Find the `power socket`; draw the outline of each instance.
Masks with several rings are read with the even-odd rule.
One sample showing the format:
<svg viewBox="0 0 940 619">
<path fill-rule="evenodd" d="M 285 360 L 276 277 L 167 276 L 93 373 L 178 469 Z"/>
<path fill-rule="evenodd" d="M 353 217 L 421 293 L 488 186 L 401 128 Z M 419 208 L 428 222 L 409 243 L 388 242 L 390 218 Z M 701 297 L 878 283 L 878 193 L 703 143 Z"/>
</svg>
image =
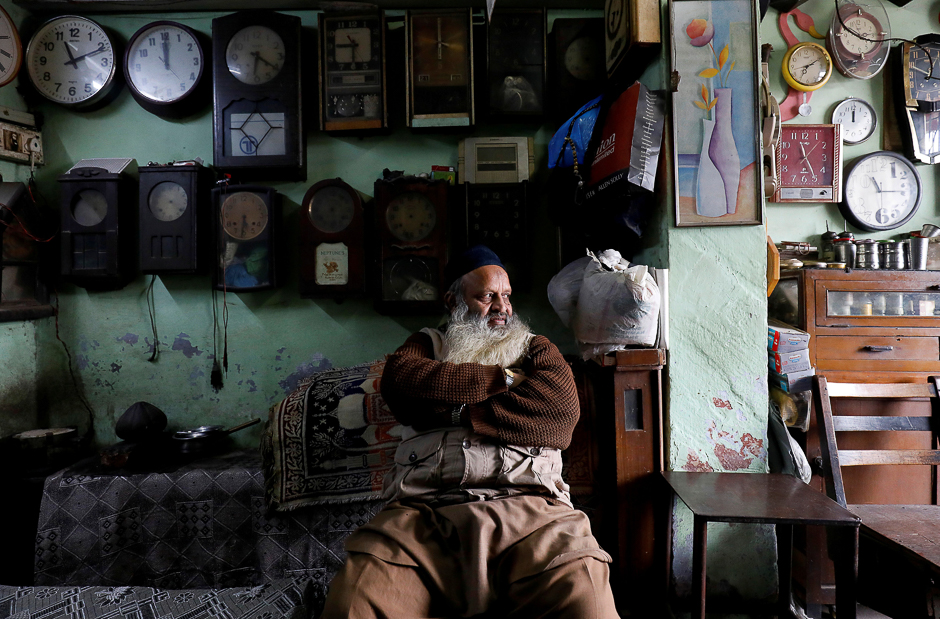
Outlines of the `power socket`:
<svg viewBox="0 0 940 619">
<path fill-rule="evenodd" d="M 41 133 L 35 126 L 34 117 L 30 114 L 14 110 L 10 108 L 0 107 L 0 158 L 18 163 L 22 163 L 35 166 L 44 164 Z"/>
</svg>

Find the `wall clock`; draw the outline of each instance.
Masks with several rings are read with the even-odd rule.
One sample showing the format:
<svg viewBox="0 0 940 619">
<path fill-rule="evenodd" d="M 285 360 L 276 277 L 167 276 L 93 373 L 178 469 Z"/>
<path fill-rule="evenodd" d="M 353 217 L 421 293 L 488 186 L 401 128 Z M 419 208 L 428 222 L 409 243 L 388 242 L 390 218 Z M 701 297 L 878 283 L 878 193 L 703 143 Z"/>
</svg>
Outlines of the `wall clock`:
<svg viewBox="0 0 940 619">
<path fill-rule="evenodd" d="M 211 203 L 215 211 L 215 227 L 217 264 L 214 270 L 215 289 L 227 291 L 253 291 L 271 288 L 277 285 L 277 234 L 279 226 L 279 196 L 273 188 L 253 185 L 228 185 L 211 189 Z"/>
<path fill-rule="evenodd" d="M 605 52 L 607 76 L 612 77 L 623 60 L 630 45 L 630 12 L 629 0 L 605 0 Z"/>
<path fill-rule="evenodd" d="M 537 117 L 542 115 L 545 106 L 546 82 L 546 14 L 543 9 L 512 9 L 495 11 L 487 27 L 487 75 L 489 102 L 489 112 L 490 116 Z"/>
<path fill-rule="evenodd" d="M 59 176 L 61 213 L 61 274 L 79 285 L 91 288 L 118 288 L 123 286 L 133 277 L 135 269 L 136 209 L 133 183 L 125 172 L 133 159 L 94 159 L 81 161 L 65 174 Z"/>
<path fill-rule="evenodd" d="M 406 122 L 409 127 L 417 128 L 451 126 L 471 126 L 475 123 L 472 17 L 470 9 L 408 11 L 406 18 L 407 77 Z"/>
<path fill-rule="evenodd" d="M 511 277 L 523 274 L 528 263 L 527 225 L 528 195 L 528 180 L 515 183 L 483 184 L 463 183 L 465 216 L 460 223 L 464 231 L 463 249 L 479 244 L 486 245 L 499 255 Z"/>
<path fill-rule="evenodd" d="M 0 7 L 0 87 L 7 85 L 17 76 L 23 59 L 23 53 L 22 44 L 18 30 L 6 10 Z"/>
<path fill-rule="evenodd" d="M 883 69 L 889 54 L 890 46 L 887 40 L 891 37 L 889 20 L 882 4 L 877 0 L 867 0 L 864 5 L 849 2 L 841 3 L 833 15 L 826 42 L 837 69 L 847 77 L 858 79 L 871 79 Z"/>
<path fill-rule="evenodd" d="M 213 20 L 213 80 L 214 94 L 213 127 L 214 162 L 216 167 L 244 178 L 265 178 L 287 180 L 302 180 L 306 178 L 306 141 L 301 108 L 300 74 L 300 18 L 263 10 L 237 12 Z"/>
<path fill-rule="evenodd" d="M 111 38 L 99 24 L 87 18 L 68 15 L 51 19 L 42 24 L 31 38 L 27 47 L 26 58 L 27 71 L 31 83 L 42 96 L 56 103 L 73 108 L 87 108 L 99 103 L 103 103 L 115 87 L 115 64 L 116 56 Z"/>
<path fill-rule="evenodd" d="M 776 150 L 776 164 L 779 176 L 778 188 L 773 197 L 772 202 L 839 202 L 841 198 L 842 149 L 841 124 L 786 124 L 782 127 Z"/>
<path fill-rule="evenodd" d="M 300 250 L 301 260 L 299 289 L 302 297 L 327 296 L 337 298 L 364 294 L 366 284 L 365 219 L 362 196 L 340 178 L 319 181 L 307 191 L 301 204 L 300 225 Z"/>
<path fill-rule="evenodd" d="M 914 43 L 906 42 L 902 44 L 899 62 L 900 66 L 899 95 L 898 104 L 899 114 L 906 120 L 900 123 L 905 144 L 910 155 L 921 162 L 931 164 L 940 162 L 940 78 L 940 56 L 940 35 L 931 33 L 915 37 Z"/>
<path fill-rule="evenodd" d="M 209 200 L 212 178 L 206 167 L 194 162 L 187 162 L 187 165 L 160 165 L 154 164 L 139 167 L 139 244 L 140 270 L 145 273 L 194 273 L 207 263 L 205 248 L 211 247 L 207 233 L 210 222 L 208 215 L 212 212 Z"/>
<path fill-rule="evenodd" d="M 551 76 L 553 108 L 557 118 L 567 120 L 583 105 L 603 92 L 606 81 L 605 55 L 603 27 L 604 22 L 603 18 L 558 18 L 554 20 L 551 34 L 552 40 L 550 57 L 552 64 Z"/>
<path fill-rule="evenodd" d="M 839 207 L 845 218 L 858 228 L 867 231 L 882 231 L 898 228 L 912 218 L 920 203 L 922 192 L 922 184 L 920 176 L 914 165 L 902 155 L 889 151 L 878 151 L 861 157 L 853 162 L 846 175 L 845 196 Z"/>
<path fill-rule="evenodd" d="M 387 313 L 440 312 L 443 295 L 442 284 L 446 253 L 448 181 L 431 181 L 415 177 L 400 177 L 392 180 L 379 179 L 375 183 L 375 215 L 379 246 L 378 266 L 379 276 L 376 305 L 378 310 Z"/>
<path fill-rule="evenodd" d="M 196 95 L 204 73 L 205 55 L 198 33 L 185 25 L 170 21 L 157 21 L 144 26 L 131 37 L 125 52 L 123 69 L 128 88 L 133 98 L 146 110 L 157 115 L 180 117 L 192 112 L 202 103 L 201 97 Z"/>
<path fill-rule="evenodd" d="M 842 132 L 843 142 L 852 145 L 862 143 L 873 135 L 877 126 L 877 115 L 872 105 L 863 99 L 857 98 L 847 98 L 836 105 L 832 113 L 831 122 L 842 126 Z"/>
<path fill-rule="evenodd" d="M 812 42 L 801 42 L 789 48 L 783 58 L 782 69 L 784 79 L 790 87 L 802 92 L 813 92 L 826 84 L 831 76 L 832 70 L 832 60 L 826 49 L 820 45 Z"/>
<path fill-rule="evenodd" d="M 385 14 L 381 12 L 366 14 L 342 14 L 320 13 L 318 30 L 319 46 L 320 128 L 327 131 L 378 129 L 387 128 L 385 65 Z"/>
</svg>

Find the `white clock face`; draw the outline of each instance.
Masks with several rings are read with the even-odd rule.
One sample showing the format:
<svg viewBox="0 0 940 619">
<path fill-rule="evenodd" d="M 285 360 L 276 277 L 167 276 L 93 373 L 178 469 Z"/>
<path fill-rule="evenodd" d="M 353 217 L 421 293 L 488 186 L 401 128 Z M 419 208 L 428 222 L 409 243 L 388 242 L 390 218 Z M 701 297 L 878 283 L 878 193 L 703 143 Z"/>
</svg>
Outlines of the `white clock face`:
<svg viewBox="0 0 940 619">
<path fill-rule="evenodd" d="M 343 188 L 335 186 L 327 186 L 317 191 L 311 200 L 309 208 L 309 216 L 312 223 L 316 228 L 325 233 L 337 233 L 348 227 L 353 219 L 355 208 L 352 196 Z"/>
<path fill-rule="evenodd" d="M 193 90 L 201 78 L 204 59 L 201 48 L 192 31 L 180 25 L 167 22 L 159 22 L 146 26 L 136 33 L 129 44 L 125 71 L 130 87 L 145 98 L 158 103 L 169 103 L 180 100 Z"/>
<path fill-rule="evenodd" d="M 846 28 L 839 32 L 842 44 L 848 52 L 860 55 L 866 54 L 874 49 L 883 36 L 873 22 L 869 19 L 862 15 L 856 14 L 844 19 Z M 865 38 L 860 38 L 851 33 L 853 32 L 858 34 Z"/>
<path fill-rule="evenodd" d="M 788 61 L 787 69 L 792 78 L 798 83 L 808 87 L 812 87 L 823 84 L 828 77 L 831 66 L 828 54 L 822 47 L 814 45 L 803 45 L 791 54 Z"/>
<path fill-rule="evenodd" d="M 86 189 L 78 192 L 73 200 L 72 209 L 72 215 L 75 221 L 80 224 L 86 226 L 92 226 L 101 222 L 105 217 L 108 210 L 108 206 L 106 198 L 100 191 L 93 189 Z"/>
<path fill-rule="evenodd" d="M 259 195 L 244 190 L 227 196 L 221 207 L 221 221 L 223 228 L 227 234 L 236 239 L 247 240 L 257 237 L 268 225 L 268 211 L 264 201 Z"/>
<path fill-rule="evenodd" d="M 228 69 L 235 78 L 246 84 L 257 85 L 265 83 L 275 78 L 283 67 L 286 56 L 286 50 L 282 39 L 275 31 L 265 26 L 253 25 L 240 30 L 230 40 L 226 49 L 226 60 Z"/>
<path fill-rule="evenodd" d="M 0 86 L 6 85 L 16 77 L 22 61 L 22 46 L 18 32 L 11 18 L 1 6 L 0 8 Z"/>
<path fill-rule="evenodd" d="M 42 25 L 33 36 L 28 46 L 26 58 L 28 74 L 32 83 L 41 94 L 52 101 L 66 105 L 80 105 L 102 97 L 110 88 L 115 70 L 114 53 L 111 41 L 100 25 L 88 19 L 74 16 L 63 16 L 51 20 Z"/>
<path fill-rule="evenodd" d="M 896 228 L 908 220 L 914 213 L 919 205 L 921 185 L 918 175 L 911 163 L 893 153 L 883 152 L 865 157 L 853 168 L 846 178 L 845 193 L 845 204 L 853 217 L 861 227 L 870 230 L 886 230 Z"/>
<path fill-rule="evenodd" d="M 855 98 L 851 98 L 843 101 L 838 104 L 832 114 L 832 123 L 842 125 L 842 137 L 844 142 L 848 144 L 857 144 L 863 142 L 874 134 L 876 123 L 876 115 L 874 109 L 865 101 Z"/>
<path fill-rule="evenodd" d="M 371 30 L 367 27 L 358 27 L 354 28 L 338 28 L 334 31 L 335 63 L 359 63 L 371 61 L 372 57 Z"/>
<path fill-rule="evenodd" d="M 188 207 L 188 197 L 184 187 L 172 181 L 164 181 L 154 186 L 148 197 L 148 205 L 152 214 L 160 221 L 173 221 L 181 217 Z"/>
</svg>

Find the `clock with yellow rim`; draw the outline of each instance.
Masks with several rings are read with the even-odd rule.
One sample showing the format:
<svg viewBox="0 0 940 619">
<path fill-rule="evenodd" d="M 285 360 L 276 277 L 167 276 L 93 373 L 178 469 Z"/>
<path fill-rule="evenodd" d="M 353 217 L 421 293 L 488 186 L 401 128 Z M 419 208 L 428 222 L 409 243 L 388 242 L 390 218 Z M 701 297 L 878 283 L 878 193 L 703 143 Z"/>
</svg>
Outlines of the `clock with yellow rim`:
<svg viewBox="0 0 940 619">
<path fill-rule="evenodd" d="M 824 46 L 810 42 L 801 42 L 791 47 L 784 56 L 782 66 L 783 76 L 788 85 L 798 91 L 807 92 L 815 91 L 827 83 L 832 73 L 833 63 L 830 55 Z"/>
</svg>

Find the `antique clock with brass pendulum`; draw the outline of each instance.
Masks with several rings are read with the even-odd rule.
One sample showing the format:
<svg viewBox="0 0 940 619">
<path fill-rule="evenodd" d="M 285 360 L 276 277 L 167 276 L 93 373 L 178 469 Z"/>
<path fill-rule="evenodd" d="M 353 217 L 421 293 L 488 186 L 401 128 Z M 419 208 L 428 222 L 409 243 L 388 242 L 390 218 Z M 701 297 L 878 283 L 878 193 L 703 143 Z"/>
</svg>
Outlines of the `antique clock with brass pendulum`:
<svg viewBox="0 0 940 619">
<path fill-rule="evenodd" d="M 301 103 L 301 89 L 300 18 L 265 10 L 250 10 L 215 18 L 212 22 L 212 45 L 214 102 L 213 113 L 213 147 L 215 167 L 235 174 L 242 179 L 302 180 L 306 178 L 306 143 Z"/>
<path fill-rule="evenodd" d="M 470 9 L 447 9 L 443 10 L 408 10 L 406 17 L 406 36 L 407 70 L 406 125 L 415 128 L 458 126 L 472 126 L 475 122 L 472 17 Z"/>
<path fill-rule="evenodd" d="M 375 182 L 375 225 L 377 229 L 379 281 L 376 290 L 376 307 L 384 313 L 426 313 L 440 311 L 443 294 L 443 271 L 446 259 L 447 212 L 449 183 L 444 180 L 428 180 L 411 176 L 388 180 L 380 179 Z"/>
<path fill-rule="evenodd" d="M 328 131 L 369 130 L 387 128 L 385 61 L 385 19 L 384 12 L 366 14 L 320 13 L 318 30 L 319 44 L 320 122 L 321 129 Z"/>
<path fill-rule="evenodd" d="M 302 202 L 300 218 L 300 254 L 301 260 L 299 290 L 301 297 L 330 297 L 337 298 L 362 295 L 366 288 L 366 238 L 364 200 L 356 190 L 337 177 L 318 182 L 307 191 Z"/>
<path fill-rule="evenodd" d="M 489 102 L 489 116 L 494 117 L 541 117 L 545 107 L 546 83 L 546 16 L 544 8 L 536 9 L 503 9 L 495 11 L 487 28 L 487 75 Z"/>
<path fill-rule="evenodd" d="M 216 289 L 227 291 L 250 291 L 268 289 L 277 285 L 278 245 L 276 236 L 279 225 L 279 196 L 273 188 L 253 185 L 227 185 L 212 189 L 211 203 L 216 213 L 215 227 L 217 263 L 214 270 L 214 284 Z"/>
</svg>

